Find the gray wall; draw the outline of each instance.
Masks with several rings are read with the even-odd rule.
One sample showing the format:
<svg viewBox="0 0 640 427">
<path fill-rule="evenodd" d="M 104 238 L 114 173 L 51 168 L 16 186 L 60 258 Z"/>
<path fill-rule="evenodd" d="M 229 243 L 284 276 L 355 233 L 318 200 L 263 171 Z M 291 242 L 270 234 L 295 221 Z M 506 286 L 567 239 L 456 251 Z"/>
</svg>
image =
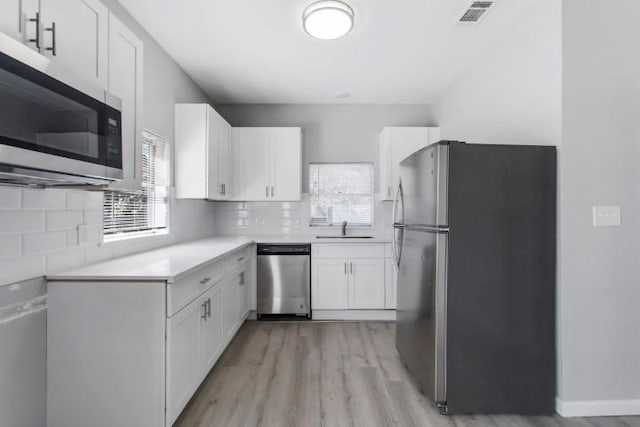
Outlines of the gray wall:
<svg viewBox="0 0 640 427">
<path fill-rule="evenodd" d="M 640 262 L 640 214 L 640 76 L 640 50 L 637 45 L 640 35 L 640 28 L 636 18 L 640 13 L 640 3 L 634 0 L 614 0 L 600 3 L 578 0 L 563 0 L 563 136 L 561 162 L 561 222 L 562 228 L 560 258 L 561 371 L 560 398 L 565 401 L 636 400 L 630 405 L 640 414 Z M 622 226 L 613 228 L 592 228 L 592 209 L 594 205 L 621 205 Z"/>
<path fill-rule="evenodd" d="M 299 126 L 303 128 L 303 165 L 313 162 L 360 162 L 367 161 L 376 163 L 376 190 L 379 183 L 378 163 L 379 159 L 379 134 L 384 126 L 426 126 L 434 123 L 429 105 L 360 105 L 356 104 L 332 105 L 285 104 L 281 105 L 264 104 L 252 105 L 230 105 L 215 105 L 216 110 L 228 120 L 232 126 Z M 308 175 L 306 166 L 303 166 L 303 192 L 308 192 Z"/>
</svg>

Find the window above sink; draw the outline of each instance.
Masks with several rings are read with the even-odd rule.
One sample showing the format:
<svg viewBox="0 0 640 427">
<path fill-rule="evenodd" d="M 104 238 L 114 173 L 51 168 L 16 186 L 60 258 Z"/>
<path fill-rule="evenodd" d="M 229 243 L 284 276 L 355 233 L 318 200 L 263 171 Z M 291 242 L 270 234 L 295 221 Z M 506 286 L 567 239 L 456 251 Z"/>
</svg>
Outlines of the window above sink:
<svg viewBox="0 0 640 427">
<path fill-rule="evenodd" d="M 373 188 L 373 163 L 310 163 L 309 168 L 310 226 L 340 226 L 344 220 L 351 227 L 371 227 L 373 223 L 373 205 L 374 201 Z M 318 238 L 345 238 L 342 236 L 318 236 Z M 346 236 L 350 238 L 369 238 L 372 236 Z"/>
</svg>

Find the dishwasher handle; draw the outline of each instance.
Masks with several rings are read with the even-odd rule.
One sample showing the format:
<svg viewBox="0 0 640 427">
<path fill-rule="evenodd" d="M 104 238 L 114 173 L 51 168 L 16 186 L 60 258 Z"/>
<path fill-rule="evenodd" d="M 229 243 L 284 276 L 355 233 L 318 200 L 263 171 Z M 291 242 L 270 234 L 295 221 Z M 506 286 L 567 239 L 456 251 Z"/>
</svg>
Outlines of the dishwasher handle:
<svg viewBox="0 0 640 427">
<path fill-rule="evenodd" d="M 307 255 L 307 256 L 311 254 L 311 244 L 258 244 L 257 249 L 257 255 Z"/>
</svg>

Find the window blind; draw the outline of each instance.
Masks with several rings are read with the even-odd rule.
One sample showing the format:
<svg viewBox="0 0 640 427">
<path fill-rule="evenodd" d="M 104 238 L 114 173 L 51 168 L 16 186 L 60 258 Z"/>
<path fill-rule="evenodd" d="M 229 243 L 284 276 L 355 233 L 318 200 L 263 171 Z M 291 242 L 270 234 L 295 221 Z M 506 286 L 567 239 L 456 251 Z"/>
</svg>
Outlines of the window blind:
<svg viewBox="0 0 640 427">
<path fill-rule="evenodd" d="M 310 226 L 327 226 L 338 225 L 345 221 L 352 225 L 371 226 L 373 222 L 373 165 L 369 163 L 315 163 L 310 165 L 310 195 L 311 213 Z"/>
<path fill-rule="evenodd" d="M 169 171 L 167 157 L 168 146 L 166 140 L 148 132 L 143 132 L 143 140 L 141 148 L 141 173 L 142 189 L 138 191 L 115 191 L 105 192 L 103 204 L 103 228 L 105 236 L 112 236 L 138 232 L 153 232 L 166 229 L 168 224 L 168 191 Z"/>
</svg>

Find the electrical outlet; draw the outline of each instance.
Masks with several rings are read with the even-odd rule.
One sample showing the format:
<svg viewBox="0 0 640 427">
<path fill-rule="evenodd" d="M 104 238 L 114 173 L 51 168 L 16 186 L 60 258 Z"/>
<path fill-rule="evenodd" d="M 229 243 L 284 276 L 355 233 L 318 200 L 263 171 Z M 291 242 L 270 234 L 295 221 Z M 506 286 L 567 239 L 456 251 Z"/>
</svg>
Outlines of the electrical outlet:
<svg viewBox="0 0 640 427">
<path fill-rule="evenodd" d="M 593 227 L 610 226 L 621 226 L 621 215 L 620 206 L 593 206 Z"/>
</svg>

